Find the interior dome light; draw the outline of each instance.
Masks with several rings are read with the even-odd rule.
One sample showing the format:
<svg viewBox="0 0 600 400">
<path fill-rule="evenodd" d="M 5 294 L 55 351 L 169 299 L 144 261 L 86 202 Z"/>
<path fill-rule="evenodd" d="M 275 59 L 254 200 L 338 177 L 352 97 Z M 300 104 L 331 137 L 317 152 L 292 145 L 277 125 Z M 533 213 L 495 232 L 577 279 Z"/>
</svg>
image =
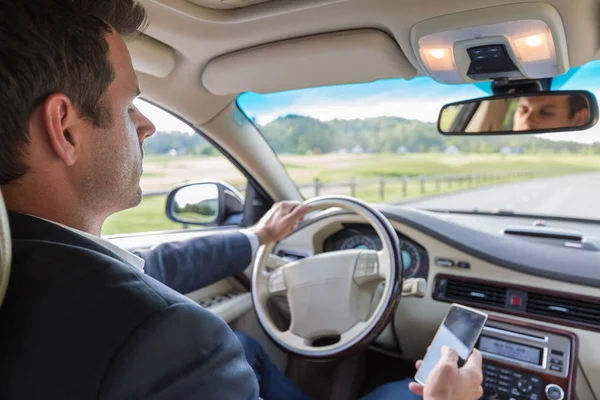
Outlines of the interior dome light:
<svg viewBox="0 0 600 400">
<path fill-rule="evenodd" d="M 543 36 L 541 35 L 531 35 L 533 36 L 526 37 L 525 40 L 525 44 L 530 47 L 536 47 L 542 44 L 542 40 Z"/>
<path fill-rule="evenodd" d="M 451 49 L 445 48 L 426 48 L 428 49 L 420 48 L 421 57 L 425 62 L 427 66 L 430 70 L 437 71 L 450 71 L 455 69 L 454 57 Z"/>
<path fill-rule="evenodd" d="M 543 32 L 530 35 L 512 38 L 512 46 L 515 53 L 520 60 L 525 63 L 554 60 L 555 56 L 555 50 L 553 41 L 549 29 L 547 29 Z"/>
<path fill-rule="evenodd" d="M 443 49 L 431 49 L 430 51 L 429 49 L 429 54 L 433 57 L 437 59 L 443 59 L 446 54 L 445 50 Z"/>
</svg>

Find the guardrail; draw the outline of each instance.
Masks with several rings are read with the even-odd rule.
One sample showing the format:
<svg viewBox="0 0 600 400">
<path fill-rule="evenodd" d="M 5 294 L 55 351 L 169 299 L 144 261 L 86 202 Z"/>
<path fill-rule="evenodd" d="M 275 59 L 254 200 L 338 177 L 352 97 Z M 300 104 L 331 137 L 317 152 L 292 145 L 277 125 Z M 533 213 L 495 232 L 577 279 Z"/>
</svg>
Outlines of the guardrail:
<svg viewBox="0 0 600 400">
<path fill-rule="evenodd" d="M 522 172 L 484 173 L 478 173 L 435 175 L 407 176 L 397 177 L 383 177 L 376 179 L 360 180 L 353 177 L 347 180 L 332 182 L 322 182 L 317 178 L 311 183 L 297 186 L 306 197 L 312 197 L 335 192 L 339 194 L 339 188 L 347 188 L 350 196 L 356 197 L 358 188 L 369 186 L 377 186 L 379 201 L 386 201 L 386 189 L 393 185 L 398 185 L 403 198 L 408 197 L 411 186 L 418 185 L 418 195 L 423 196 L 430 194 L 441 193 L 444 188 L 448 191 L 456 189 L 463 189 L 488 184 L 498 183 L 509 180 L 532 178 L 540 173 L 532 171 Z M 170 191 L 159 190 L 143 192 L 143 197 L 150 197 L 167 195 Z M 243 193 L 246 186 L 235 188 Z M 393 192 L 397 193 L 397 187 Z"/>
</svg>

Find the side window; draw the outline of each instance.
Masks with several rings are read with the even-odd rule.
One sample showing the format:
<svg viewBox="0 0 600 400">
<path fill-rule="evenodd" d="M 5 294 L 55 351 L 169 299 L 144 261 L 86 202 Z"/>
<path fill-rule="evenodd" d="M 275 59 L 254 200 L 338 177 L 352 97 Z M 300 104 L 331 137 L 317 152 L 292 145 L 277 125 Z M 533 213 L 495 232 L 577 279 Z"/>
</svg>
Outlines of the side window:
<svg viewBox="0 0 600 400">
<path fill-rule="evenodd" d="M 103 227 L 102 235 L 107 235 L 172 230 L 185 228 L 182 224 L 173 222 L 165 216 L 166 196 L 173 187 L 189 181 L 210 180 L 219 180 L 227 183 L 236 188 L 244 195 L 247 179 L 222 153 L 187 124 L 163 110 L 143 100 L 136 100 L 136 106 L 156 125 L 156 133 L 144 142 L 144 170 L 140 183 L 143 195 L 141 204 L 134 208 L 117 213 L 107 219 Z"/>
</svg>

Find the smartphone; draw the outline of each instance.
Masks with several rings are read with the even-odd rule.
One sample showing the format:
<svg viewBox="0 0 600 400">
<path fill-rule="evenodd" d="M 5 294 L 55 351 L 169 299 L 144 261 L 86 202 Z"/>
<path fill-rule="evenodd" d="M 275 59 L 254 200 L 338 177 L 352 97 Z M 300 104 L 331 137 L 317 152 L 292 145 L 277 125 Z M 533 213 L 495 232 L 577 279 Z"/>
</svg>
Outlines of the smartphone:
<svg viewBox="0 0 600 400">
<path fill-rule="evenodd" d="M 439 360 L 440 358 L 441 347 L 445 345 L 457 351 L 459 358 L 459 366 L 462 366 L 471 353 L 479 337 L 488 318 L 487 314 L 471 308 L 466 307 L 456 304 L 452 304 L 450 309 L 439 328 L 433 340 L 429 350 L 425 356 L 421 366 L 413 379 L 424 386 L 428 376 Z"/>
</svg>

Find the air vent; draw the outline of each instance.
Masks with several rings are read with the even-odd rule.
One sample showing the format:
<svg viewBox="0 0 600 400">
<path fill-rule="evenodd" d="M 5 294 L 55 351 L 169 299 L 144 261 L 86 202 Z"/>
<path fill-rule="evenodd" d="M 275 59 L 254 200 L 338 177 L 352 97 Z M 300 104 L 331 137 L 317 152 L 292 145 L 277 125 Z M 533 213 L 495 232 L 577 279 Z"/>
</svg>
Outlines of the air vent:
<svg viewBox="0 0 600 400">
<path fill-rule="evenodd" d="M 467 282 L 451 279 L 443 279 L 439 281 L 438 290 L 438 295 L 448 301 L 457 302 L 466 302 L 494 307 L 504 308 L 506 300 L 506 295 L 507 289 L 488 285 L 471 282 Z"/>
<path fill-rule="evenodd" d="M 577 300 L 539 294 L 530 292 L 528 296 L 527 308 L 526 311 L 533 314 L 592 325 L 600 326 L 600 304 Z"/>
</svg>

